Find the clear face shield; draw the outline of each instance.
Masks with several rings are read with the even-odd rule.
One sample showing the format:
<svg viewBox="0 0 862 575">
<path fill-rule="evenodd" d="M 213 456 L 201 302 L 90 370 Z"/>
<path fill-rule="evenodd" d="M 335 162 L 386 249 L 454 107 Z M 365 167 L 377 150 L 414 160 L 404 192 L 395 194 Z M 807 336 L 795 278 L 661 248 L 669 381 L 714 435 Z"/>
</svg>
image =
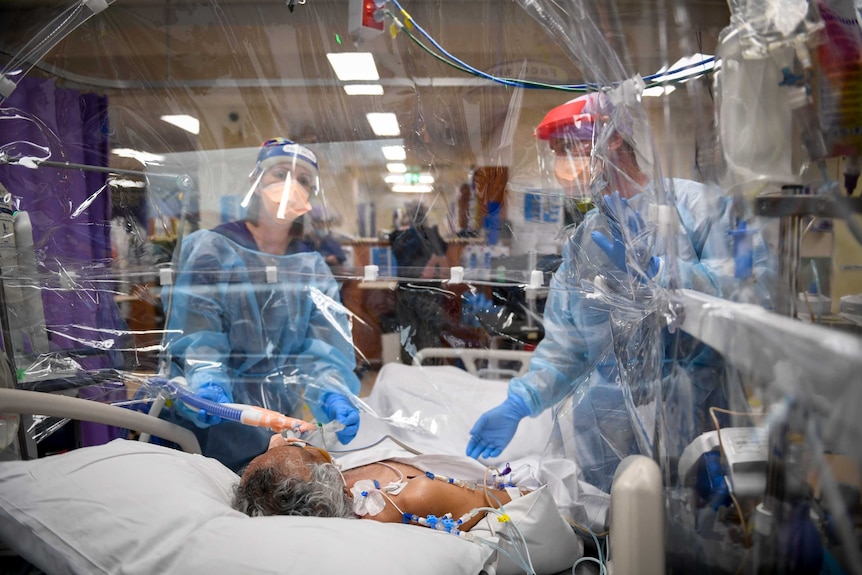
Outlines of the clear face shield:
<svg viewBox="0 0 862 575">
<path fill-rule="evenodd" d="M 262 170 L 256 169 L 258 173 L 241 205 L 246 208 L 254 193 L 259 190 L 261 202 L 266 212 L 274 219 L 286 223 L 291 223 L 312 210 L 311 199 L 319 195 L 321 188 L 318 173 L 309 169 L 301 163 L 286 161 Z"/>
<path fill-rule="evenodd" d="M 593 206 L 591 187 L 595 172 L 592 141 L 580 139 L 565 133 L 537 142 L 543 183 L 546 188 L 560 190 L 570 210 L 574 209 L 583 214 Z"/>
</svg>

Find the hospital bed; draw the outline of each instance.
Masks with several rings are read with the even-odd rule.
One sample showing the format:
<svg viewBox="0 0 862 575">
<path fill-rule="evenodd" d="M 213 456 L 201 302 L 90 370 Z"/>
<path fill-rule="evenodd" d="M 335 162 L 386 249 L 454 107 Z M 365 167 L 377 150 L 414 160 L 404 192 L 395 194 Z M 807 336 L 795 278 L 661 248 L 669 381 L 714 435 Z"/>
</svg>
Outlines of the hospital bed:
<svg viewBox="0 0 862 575">
<path fill-rule="evenodd" d="M 486 349 L 468 348 L 426 348 L 416 352 L 413 362 L 415 366 L 422 366 L 426 360 L 435 359 L 456 359 L 462 362 L 466 371 L 479 377 L 490 379 L 501 379 L 521 375 L 529 370 L 529 362 L 532 352 L 519 350 Z M 518 364 L 517 368 L 509 367 L 508 364 Z M 507 368 L 500 365 L 505 363 Z"/>
<path fill-rule="evenodd" d="M 473 575 L 485 572 L 521 573 L 514 564 L 493 563 L 494 549 L 423 528 L 364 521 L 298 517 L 250 518 L 229 508 L 236 475 L 216 461 L 202 456 L 192 434 L 169 423 L 120 407 L 32 391 L 0 390 L 0 403 L 4 411 L 51 414 L 116 425 L 170 439 L 183 447 L 184 452 L 137 441 L 119 440 L 37 460 L 0 463 L 0 539 L 45 573 L 278 573 L 308 570 L 325 573 L 445 573 Z M 500 399 L 505 392 L 504 382 L 481 378 L 452 366 L 419 367 L 387 364 L 367 401 L 370 409 L 393 416 L 398 399 L 384 395 L 407 380 L 414 386 L 430 385 L 442 391 L 460 390 L 452 402 L 469 406 L 477 412 Z M 519 518 L 509 509 L 528 543 L 536 573 L 570 572 L 572 561 L 583 553 L 583 544 L 566 523 L 563 529 L 548 529 L 548 518 L 563 521 L 547 497 L 532 501 Z M 450 400 L 423 402 L 410 398 L 399 412 L 446 423 L 451 438 L 463 432 L 457 409 L 446 419 L 435 418 L 433 405 L 446 410 Z M 373 426 L 396 423 L 395 431 L 409 428 L 405 421 L 365 419 L 353 445 L 364 445 L 378 433 Z M 482 353 L 482 360 L 512 361 L 526 359 L 523 353 Z M 535 437 L 531 435 L 509 453 L 528 452 Z M 538 434 L 551 420 L 533 420 L 531 431 Z"/>
<path fill-rule="evenodd" d="M 112 573 L 279 572 L 303 568 L 330 573 L 483 573 L 491 550 L 429 530 L 365 521 L 284 517 L 249 519 L 229 509 L 230 489 L 237 477 L 212 459 L 137 442 L 119 441 L 31 462 L 0 464 L 0 539 L 48 573 Z M 684 290 L 678 296 L 686 311 L 679 327 L 722 353 L 733 365 L 758 381 L 776 381 L 811 409 L 810 417 L 820 425 L 819 434 L 834 453 L 842 453 L 856 461 L 860 459 L 859 387 L 848 383 L 857 381 L 862 342 L 850 336 L 783 318 L 755 307 L 720 300 Z M 374 386 L 374 407 L 386 420 L 365 420 L 355 441 L 361 446 L 377 433 L 375 425 L 395 426 L 396 430 L 437 422 L 448 435 L 465 437 L 473 418 L 468 409 L 480 412 L 499 401 L 506 389 L 502 381 L 477 377 L 490 360 L 508 361 L 514 358 L 494 351 L 423 350 L 419 362 L 444 356 L 464 360 L 464 370 L 448 365 L 416 367 L 387 363 Z M 638 457 L 619 467 L 611 494 L 610 539 L 615 573 L 661 573 L 665 558 L 686 550 L 665 547 L 666 522 L 665 497 L 655 463 Z M 531 445 L 546 440 L 550 420 L 541 417 L 524 420 L 524 429 L 507 449 L 506 458 L 529 457 Z M 12 404 L 8 390 L 0 390 L 0 411 L 37 410 L 29 403 Z M 410 407 L 399 406 L 390 388 L 413 390 Z M 133 417 L 128 426 L 140 425 L 148 418 L 111 406 L 100 406 Z M 556 565 L 537 573 L 571 572 Z M 427 387 L 438 389 L 440 393 L 416 398 Z M 549 557 L 548 549 L 532 554 L 535 560 Z M 165 430 L 140 427 L 141 431 L 164 434 Z M 49 393 L 21 392 L 48 399 Z M 60 398 L 70 405 L 83 400 Z M 422 449 L 421 434 L 415 443 Z M 657 558 L 660 565 L 646 565 Z"/>
</svg>

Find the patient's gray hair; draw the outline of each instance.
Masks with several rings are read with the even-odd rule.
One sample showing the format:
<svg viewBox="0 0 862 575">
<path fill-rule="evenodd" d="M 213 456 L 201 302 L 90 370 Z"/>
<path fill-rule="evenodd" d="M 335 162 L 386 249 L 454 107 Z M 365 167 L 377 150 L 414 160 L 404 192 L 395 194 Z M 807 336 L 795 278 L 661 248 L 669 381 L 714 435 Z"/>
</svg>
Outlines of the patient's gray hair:
<svg viewBox="0 0 862 575">
<path fill-rule="evenodd" d="M 280 480 L 273 468 L 268 466 L 247 471 L 241 480 L 234 488 L 233 508 L 253 517 L 278 515 L 355 518 L 350 497 L 344 490 L 344 483 L 340 473 L 334 465 L 328 463 L 310 465 L 310 481 L 291 476 Z"/>
</svg>

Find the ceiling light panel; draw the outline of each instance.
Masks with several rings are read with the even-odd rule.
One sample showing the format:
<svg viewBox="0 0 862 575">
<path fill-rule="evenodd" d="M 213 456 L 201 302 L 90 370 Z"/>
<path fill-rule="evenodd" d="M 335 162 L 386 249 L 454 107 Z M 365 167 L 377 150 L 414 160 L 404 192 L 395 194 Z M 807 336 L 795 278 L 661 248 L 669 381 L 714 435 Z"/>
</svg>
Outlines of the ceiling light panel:
<svg viewBox="0 0 862 575">
<path fill-rule="evenodd" d="M 374 81 L 379 80 L 379 75 L 372 54 L 368 52 L 357 52 L 353 53 L 327 53 L 327 57 L 338 79 L 342 81 Z"/>
<path fill-rule="evenodd" d="M 390 161 L 402 161 L 406 160 L 406 152 L 403 146 L 398 145 L 396 146 L 383 146 L 381 150 L 385 158 Z"/>
<path fill-rule="evenodd" d="M 396 136 L 400 135 L 400 130 L 395 113 L 367 113 L 366 117 L 374 133 L 379 136 Z"/>
<path fill-rule="evenodd" d="M 433 191 L 433 186 L 425 184 L 396 184 L 392 186 L 392 191 L 396 193 L 429 193 Z"/>
<path fill-rule="evenodd" d="M 343 86 L 344 90 L 347 95 L 383 95 L 384 93 L 383 86 L 379 84 L 348 84 Z"/>
</svg>

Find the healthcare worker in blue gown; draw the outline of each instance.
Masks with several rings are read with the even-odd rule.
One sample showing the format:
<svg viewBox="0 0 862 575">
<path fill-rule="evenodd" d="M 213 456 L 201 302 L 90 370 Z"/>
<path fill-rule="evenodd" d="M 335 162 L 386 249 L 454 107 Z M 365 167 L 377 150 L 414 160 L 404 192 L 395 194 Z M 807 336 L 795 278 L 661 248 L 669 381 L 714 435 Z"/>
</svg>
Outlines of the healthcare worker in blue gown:
<svg viewBox="0 0 862 575">
<path fill-rule="evenodd" d="M 552 279 L 544 314 L 544 338 L 537 347 L 527 373 L 510 381 L 506 401 L 482 415 L 473 425 L 466 454 L 478 459 L 498 457 L 511 440 L 521 420 L 555 406 L 559 420 L 563 404 L 574 428 L 559 433 L 570 435 L 576 460 L 586 481 L 608 493 L 617 466 L 624 457 L 637 453 L 653 455 L 656 407 L 665 404 L 664 432 L 678 454 L 686 443 L 709 428 L 708 407 L 728 406 L 727 374 L 719 354 L 677 331 L 672 336 L 662 322 L 661 289 L 679 286 L 727 298 L 749 281 L 760 303 L 767 305 L 772 266 L 762 237 L 738 222 L 738 206 L 698 182 L 655 178 L 675 193 L 676 202 L 659 205 L 656 184 L 640 167 L 651 164 L 638 147 L 650 147 L 649 139 L 639 141 L 637 116 L 623 106 L 612 106 L 604 93 L 590 93 L 549 111 L 536 131 L 537 139 L 548 141 L 557 181 L 573 195 L 591 198 L 594 206 L 568 237 L 563 246 L 562 263 Z M 751 245 L 746 258 L 734 261 L 733 249 L 741 234 Z M 673 227 L 671 233 L 657 234 L 657 213 Z"/>
<path fill-rule="evenodd" d="M 358 431 L 359 415 L 353 400 L 361 385 L 354 373 L 355 354 L 346 311 L 340 302 L 337 284 L 322 256 L 303 241 L 301 217 L 312 208 L 310 201 L 320 184 L 316 155 L 306 147 L 280 137 L 265 142 L 260 148 L 244 204 L 248 206 L 246 219 L 191 233 L 182 242 L 176 282 L 172 289 L 166 350 L 171 376 L 183 376 L 192 392 L 211 401 L 250 404 L 298 417 L 304 401 L 319 422 L 339 421 L 344 427 L 336 434 L 342 443 L 350 442 Z M 253 458 L 266 450 L 272 431 L 218 418 L 178 402 L 166 417 L 189 427 L 199 437 L 204 455 L 216 458 L 235 471 L 241 469 Z"/>
</svg>

